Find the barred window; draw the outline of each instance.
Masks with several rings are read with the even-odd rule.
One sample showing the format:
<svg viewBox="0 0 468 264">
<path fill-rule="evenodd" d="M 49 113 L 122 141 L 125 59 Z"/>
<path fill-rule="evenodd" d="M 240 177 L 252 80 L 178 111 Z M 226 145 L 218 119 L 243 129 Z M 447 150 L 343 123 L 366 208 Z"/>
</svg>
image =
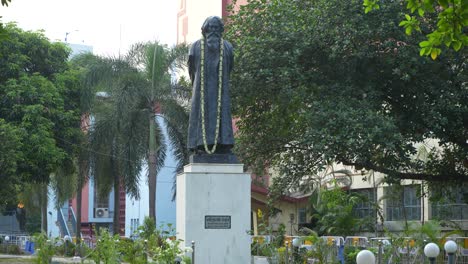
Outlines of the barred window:
<svg viewBox="0 0 468 264">
<path fill-rule="evenodd" d="M 299 224 L 306 223 L 307 223 L 307 221 L 306 208 L 299 208 L 298 211 L 298 222 Z"/>
<path fill-rule="evenodd" d="M 384 188 L 384 193 L 386 197 L 386 220 L 389 221 L 416 220 L 421 220 L 421 198 L 418 194 L 418 191 L 421 185 L 409 185 L 407 186 L 390 186 Z"/>
<path fill-rule="evenodd" d="M 372 218 L 376 217 L 375 202 L 376 204 L 376 192 L 374 189 L 371 188 L 367 189 L 355 189 L 350 192 L 355 193 L 362 197 L 362 201 L 355 205 L 353 209 L 353 212 L 356 217 L 361 218 L 372 217 Z"/>
<path fill-rule="evenodd" d="M 446 196 L 439 201 L 431 203 L 431 218 L 441 220 L 463 220 L 468 219 L 468 204 L 464 202 L 463 196 L 464 194 L 462 190 L 449 190 L 453 197 Z"/>
</svg>

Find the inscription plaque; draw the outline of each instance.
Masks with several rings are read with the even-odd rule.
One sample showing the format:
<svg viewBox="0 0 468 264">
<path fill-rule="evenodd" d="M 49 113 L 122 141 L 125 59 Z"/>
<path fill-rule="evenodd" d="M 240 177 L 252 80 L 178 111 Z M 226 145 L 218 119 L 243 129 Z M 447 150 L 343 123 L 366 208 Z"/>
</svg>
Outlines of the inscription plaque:
<svg viewBox="0 0 468 264">
<path fill-rule="evenodd" d="M 231 229 L 231 216 L 215 215 L 206 215 L 205 218 L 205 229 Z"/>
</svg>

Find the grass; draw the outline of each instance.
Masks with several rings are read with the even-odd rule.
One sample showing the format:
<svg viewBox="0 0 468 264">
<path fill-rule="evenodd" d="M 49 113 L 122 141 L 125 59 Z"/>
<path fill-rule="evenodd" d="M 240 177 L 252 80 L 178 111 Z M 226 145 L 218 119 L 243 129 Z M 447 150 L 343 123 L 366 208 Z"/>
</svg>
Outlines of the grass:
<svg viewBox="0 0 468 264">
<path fill-rule="evenodd" d="M 33 263 L 35 262 L 29 259 L 12 258 L 0 258 L 0 263 L 18 264 Z"/>
</svg>

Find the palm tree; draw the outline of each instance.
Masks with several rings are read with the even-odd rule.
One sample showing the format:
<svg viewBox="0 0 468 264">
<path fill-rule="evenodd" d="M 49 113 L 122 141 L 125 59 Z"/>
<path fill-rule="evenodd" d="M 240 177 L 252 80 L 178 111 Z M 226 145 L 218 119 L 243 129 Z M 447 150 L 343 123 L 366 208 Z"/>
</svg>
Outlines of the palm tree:
<svg viewBox="0 0 468 264">
<path fill-rule="evenodd" d="M 149 214 L 152 219 L 156 220 L 155 206 L 157 175 L 164 162 L 169 143 L 164 141 L 163 130 L 163 125 L 156 121 L 156 115 L 163 117 L 175 156 L 178 161 L 176 170 L 180 171 L 188 158 L 185 141 L 187 128 L 188 112 L 180 103 L 186 102 L 188 93 L 174 92 L 174 87 L 183 88 L 185 83 L 175 83 L 171 81 L 171 71 L 181 66 L 187 52 L 187 46 L 181 46 L 171 49 L 157 43 L 135 44 L 126 56 L 117 58 L 98 58 L 101 62 L 100 67 L 88 72 L 95 79 L 94 84 L 101 92 L 101 102 L 93 109 L 94 123 L 90 132 L 90 141 L 93 150 L 91 154 L 91 163 L 92 173 L 101 189 L 108 185 L 99 183 L 113 182 L 115 199 L 114 221 L 118 218 L 118 183 L 123 181 L 126 191 L 135 197 L 139 197 L 138 188 L 139 173 L 144 162 L 148 165 L 149 199 Z M 116 229 L 119 222 L 113 222 Z"/>
<path fill-rule="evenodd" d="M 180 87 L 180 83 L 174 84 L 171 80 L 171 73 L 185 66 L 183 62 L 186 61 L 187 47 L 183 45 L 170 49 L 156 42 L 154 43 L 138 44 L 132 47 L 129 58 L 133 65 L 142 69 L 144 76 L 147 81 L 147 85 L 136 95 L 142 106 L 141 112 L 144 112 L 147 116 L 149 132 L 147 136 L 149 140 L 148 142 L 147 155 L 149 191 L 149 217 L 156 221 L 156 208 L 155 203 L 156 199 L 157 179 L 157 175 L 159 170 L 163 165 L 166 154 L 167 145 L 162 134 L 162 128 L 155 118 L 157 114 L 164 118 L 168 132 L 174 151 L 175 156 L 178 161 L 176 171 L 181 171 L 182 167 L 187 161 L 188 157 L 186 149 L 186 135 L 188 119 L 188 111 L 180 104 L 187 101 L 186 97 L 176 97 L 181 94 L 174 93 L 174 87 Z"/>
<path fill-rule="evenodd" d="M 125 192 L 134 197 L 139 197 L 138 183 L 141 167 L 145 152 L 141 140 L 145 128 L 140 125 L 143 120 L 142 116 L 137 114 L 133 109 L 137 108 L 133 95 L 143 85 L 143 81 L 138 70 L 121 58 L 97 58 L 100 62 L 100 66 L 92 73 L 95 80 L 95 86 L 106 91 L 98 93 L 100 102 L 93 107 L 93 124 L 90 129 L 91 161 L 91 169 L 99 195 L 108 194 L 113 187 L 114 191 L 114 211 L 113 220 L 114 234 L 120 233 L 119 223 L 120 195 L 120 186 L 124 187 Z"/>
<path fill-rule="evenodd" d="M 81 86 L 79 95 L 81 123 L 81 130 L 83 134 L 79 143 L 79 147 L 76 159 L 78 171 L 76 177 L 75 194 L 76 192 L 76 202 L 77 206 L 76 211 L 76 230 L 77 252 L 80 252 L 79 245 L 81 242 L 81 219 L 82 197 L 82 189 L 89 179 L 90 171 L 89 141 L 87 135 L 88 134 L 90 114 L 94 101 L 94 91 L 97 80 L 96 75 L 98 75 L 101 68 L 100 60 L 90 53 L 85 53 L 73 58 L 72 62 L 72 66 L 80 72 L 81 78 L 80 82 Z M 61 201 L 62 199 L 59 195 L 57 201 Z"/>
</svg>

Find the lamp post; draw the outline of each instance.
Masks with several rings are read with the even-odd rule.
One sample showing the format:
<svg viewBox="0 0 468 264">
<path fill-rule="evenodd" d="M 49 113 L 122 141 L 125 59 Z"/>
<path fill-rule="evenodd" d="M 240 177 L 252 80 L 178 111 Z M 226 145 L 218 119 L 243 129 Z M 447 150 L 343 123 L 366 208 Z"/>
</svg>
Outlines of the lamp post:
<svg viewBox="0 0 468 264">
<path fill-rule="evenodd" d="M 375 264 L 375 256 L 371 251 L 367 250 L 363 250 L 359 252 L 356 258 L 356 263 L 359 264 Z"/>
<path fill-rule="evenodd" d="M 449 240 L 444 244 L 444 248 L 448 255 L 448 264 L 454 264 L 455 262 L 455 252 L 456 252 L 458 248 L 457 244 L 453 241 L 452 240 Z"/>
<path fill-rule="evenodd" d="M 302 242 L 301 238 L 294 238 L 292 241 L 292 253 L 291 251 L 292 258 L 292 262 L 295 264 L 298 258 L 299 252 L 299 248 L 302 244 Z"/>
<path fill-rule="evenodd" d="M 78 32 L 79 30 L 76 29 L 70 32 L 66 32 L 65 35 L 65 39 L 64 39 L 66 43 L 68 39 L 68 35 L 69 35 L 74 32 Z"/>
<path fill-rule="evenodd" d="M 428 243 L 424 248 L 424 254 L 429 258 L 430 264 L 435 264 L 436 257 L 439 255 L 440 251 L 439 247 L 434 243 Z"/>
<path fill-rule="evenodd" d="M 383 246 L 383 241 L 379 239 L 378 242 L 378 264 L 381 264 Z"/>
<path fill-rule="evenodd" d="M 294 213 L 291 213 L 290 216 L 290 234 L 292 237 L 293 233 L 293 228 L 295 217 Z"/>
<path fill-rule="evenodd" d="M 65 235 L 63 239 L 64 239 L 65 247 L 65 256 L 69 256 L 68 255 L 69 251 L 68 253 L 69 244 L 71 240 L 71 237 L 69 235 Z"/>
</svg>

